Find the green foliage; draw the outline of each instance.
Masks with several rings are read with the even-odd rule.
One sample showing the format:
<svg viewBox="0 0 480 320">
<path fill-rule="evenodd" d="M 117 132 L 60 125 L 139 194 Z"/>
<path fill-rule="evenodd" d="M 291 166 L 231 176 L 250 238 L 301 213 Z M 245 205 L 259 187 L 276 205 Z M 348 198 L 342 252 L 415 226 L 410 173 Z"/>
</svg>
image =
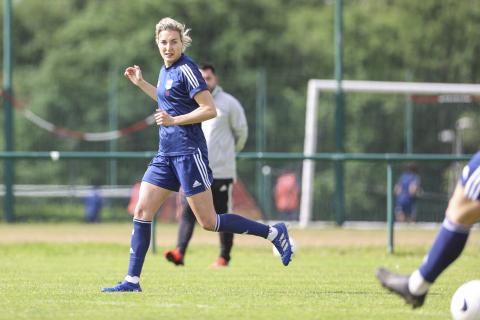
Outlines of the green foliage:
<svg viewBox="0 0 480 320">
<path fill-rule="evenodd" d="M 160 17 L 171 16 L 184 22 L 192 29 L 193 45 L 186 52 L 197 61 L 211 61 L 216 65 L 222 86 L 240 100 L 246 109 L 250 130 L 250 135 L 245 151 L 255 151 L 257 76 L 259 70 L 265 70 L 267 77 L 267 116 L 264 124 L 267 134 L 267 151 L 299 152 L 303 149 L 306 85 L 309 78 L 332 78 L 334 67 L 334 1 L 240 0 L 195 0 L 179 1 L 137 0 L 83 0 L 53 1 L 23 0 L 13 2 L 14 24 L 14 85 L 16 97 L 35 113 L 57 125 L 78 131 L 100 132 L 108 130 L 108 108 L 112 69 L 117 71 L 118 83 L 117 92 L 119 127 L 125 127 L 153 112 L 155 103 L 122 77 L 124 67 L 134 64 L 140 65 L 147 80 L 155 84 L 162 62 L 154 42 L 154 28 Z M 344 2 L 344 79 L 478 83 L 480 79 L 480 7 L 475 0 L 428 0 L 378 1 L 353 0 Z M 405 97 L 348 95 L 346 99 L 345 147 L 348 152 L 404 152 L 403 122 Z M 108 142 L 87 143 L 58 138 L 36 127 L 17 114 L 15 118 L 16 150 L 108 150 Z M 431 106 L 415 108 L 414 152 L 450 152 L 450 148 L 437 142 L 437 131 L 454 126 L 454 121 L 464 112 L 477 115 L 472 109 L 442 111 L 441 119 L 432 120 Z M 43 170 L 44 163 L 37 162 L 27 170 L 17 171 L 17 183 L 29 183 L 33 180 L 49 183 L 58 177 L 71 177 L 69 165 Z M 329 96 L 319 112 L 319 151 L 334 151 L 333 100 Z M 366 180 L 376 185 L 383 183 L 381 178 L 371 181 L 378 168 L 363 171 L 360 164 L 353 164 L 346 179 L 353 191 L 347 198 L 349 208 L 357 205 L 352 199 L 361 200 Z M 157 142 L 156 127 L 119 139 L 118 150 L 130 151 L 155 150 Z M 70 183 L 86 183 L 105 176 L 105 168 L 88 161 L 90 170 L 70 179 Z M 317 194 L 317 198 L 331 199 L 331 173 L 319 169 L 315 188 L 329 191 Z M 125 167 L 119 174 L 119 184 L 129 184 L 139 177 L 143 164 L 138 167 Z M 475 133 L 469 132 L 465 138 L 466 151 L 472 152 L 479 147 Z M 362 201 L 365 211 L 378 211 L 384 201 L 379 197 L 375 204 Z M 246 181 L 254 181 L 250 165 L 238 172 Z M 439 177 L 427 183 L 436 186 L 445 185 Z M 448 165 L 433 167 L 443 173 Z"/>
</svg>

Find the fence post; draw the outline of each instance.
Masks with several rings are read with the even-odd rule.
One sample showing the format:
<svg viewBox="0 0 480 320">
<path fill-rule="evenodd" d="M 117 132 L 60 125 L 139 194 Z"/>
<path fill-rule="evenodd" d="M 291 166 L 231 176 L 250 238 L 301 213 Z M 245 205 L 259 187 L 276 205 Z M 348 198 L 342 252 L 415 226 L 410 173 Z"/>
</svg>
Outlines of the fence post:
<svg viewBox="0 0 480 320">
<path fill-rule="evenodd" d="M 387 162 L 387 222 L 388 244 L 388 253 L 392 254 L 394 251 L 394 224 L 393 201 L 393 171 L 391 162 Z"/>
<path fill-rule="evenodd" d="M 336 152 L 341 153 L 345 152 L 344 143 L 344 135 L 345 127 L 344 120 L 345 116 L 344 105 L 344 95 L 342 86 L 343 74 L 343 0 L 336 0 L 335 3 L 335 77 L 336 81 L 335 104 L 335 138 Z M 344 175 L 344 161 L 334 161 L 335 173 L 335 215 L 336 225 L 341 226 L 344 222 L 345 218 Z"/>
<path fill-rule="evenodd" d="M 256 152 L 259 154 L 266 151 L 266 125 L 265 118 L 266 120 L 267 97 L 267 76 L 266 71 L 263 67 L 257 70 L 256 83 L 256 104 L 255 143 Z M 265 188 L 265 175 L 261 172 L 265 163 L 262 159 L 256 161 L 256 198 L 260 206 L 260 208 L 266 220 L 271 219 L 270 212 L 266 212 L 266 199 L 264 198 Z"/>
<path fill-rule="evenodd" d="M 12 0 L 4 0 L 3 27 L 3 89 L 4 127 L 5 140 L 4 144 L 6 152 L 12 152 L 14 149 L 14 133 L 13 110 L 13 104 L 12 100 L 13 94 L 12 74 L 13 70 L 12 55 Z M 6 222 L 13 222 L 15 218 L 14 176 L 15 163 L 14 159 L 6 158 L 8 159 L 4 159 L 4 171 L 3 178 L 5 187 L 4 206 L 4 216 Z"/>
</svg>

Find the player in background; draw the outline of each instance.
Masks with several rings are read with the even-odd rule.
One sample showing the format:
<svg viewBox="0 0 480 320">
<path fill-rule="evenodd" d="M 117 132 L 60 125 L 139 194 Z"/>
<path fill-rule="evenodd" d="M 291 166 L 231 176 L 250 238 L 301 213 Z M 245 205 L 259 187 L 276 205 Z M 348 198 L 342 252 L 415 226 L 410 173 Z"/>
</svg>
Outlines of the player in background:
<svg viewBox="0 0 480 320">
<path fill-rule="evenodd" d="M 218 117 L 202 122 L 202 128 L 207 142 L 209 163 L 213 176 L 212 193 L 214 205 L 217 214 L 223 214 L 231 211 L 232 193 L 233 182 L 236 176 L 236 153 L 242 150 L 246 142 L 248 134 L 248 127 L 244 111 L 240 103 L 231 95 L 227 93 L 219 86 L 214 66 L 210 64 L 200 64 L 199 69 L 213 97 Z M 183 265 L 185 253 L 193 233 L 196 221 L 195 216 L 189 205 L 185 201 L 180 222 L 176 248 L 165 252 L 166 259 L 177 265 Z M 212 263 L 210 267 L 224 267 L 228 265 L 231 258 L 230 254 L 233 244 L 233 233 L 220 232 L 219 235 L 221 247 L 220 254 L 216 261 Z"/>
<path fill-rule="evenodd" d="M 413 162 L 406 164 L 406 169 L 399 178 L 394 190 L 396 197 L 395 215 L 398 222 L 416 222 L 416 199 L 420 189 L 420 178 L 417 172 L 417 165 Z"/>
<path fill-rule="evenodd" d="M 297 177 L 296 173 L 292 170 L 287 170 L 280 175 L 277 179 L 274 189 L 274 195 L 275 203 L 277 211 L 282 219 L 289 220 L 298 220 L 299 199 L 300 189 L 297 181 Z"/>
<path fill-rule="evenodd" d="M 140 188 L 139 199 L 134 213 L 129 264 L 127 275 L 123 281 L 112 287 L 102 288 L 103 292 L 141 291 L 140 276 L 144 261 L 150 242 L 151 224 L 155 214 L 168 196 L 182 187 L 188 202 L 201 226 L 208 231 L 250 234 L 265 238 L 272 242 L 280 252 L 282 262 L 285 266 L 289 264 L 292 253 L 287 228 L 283 222 L 270 226 L 250 220 L 235 214 L 216 214 L 212 199 L 211 186 L 213 179 L 211 170 L 208 165 L 208 157 L 206 141 L 200 123 L 216 117 L 217 113 L 212 96 L 194 61 L 183 53 L 192 41 L 184 25 L 170 18 L 164 18 L 156 25 L 155 39 L 164 64 L 161 69 L 156 87 L 143 79 L 141 68 L 136 65 L 126 68 L 124 75 L 145 93 L 159 104 L 155 114 L 155 120 L 159 128 L 160 141 L 158 153 L 151 161 L 143 177 Z"/>
<path fill-rule="evenodd" d="M 480 217 L 480 150 L 473 157 L 463 170 L 458 183 L 450 200 L 446 211 L 446 215 L 441 228 L 429 252 L 422 265 L 409 276 L 399 275 L 391 272 L 383 268 L 378 269 L 376 275 L 378 279 L 384 287 L 404 298 L 406 302 L 414 308 L 422 306 L 429 288 L 443 271 L 453 262 L 459 257 L 466 243 L 471 227 Z"/>
</svg>

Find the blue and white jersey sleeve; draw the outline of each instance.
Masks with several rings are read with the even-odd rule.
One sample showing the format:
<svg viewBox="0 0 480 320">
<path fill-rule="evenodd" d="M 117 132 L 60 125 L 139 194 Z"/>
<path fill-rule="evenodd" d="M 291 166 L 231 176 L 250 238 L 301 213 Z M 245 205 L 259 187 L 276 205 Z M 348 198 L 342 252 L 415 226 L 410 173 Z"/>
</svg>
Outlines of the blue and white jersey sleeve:
<svg viewBox="0 0 480 320">
<path fill-rule="evenodd" d="M 168 67 L 163 66 L 160 73 L 157 88 L 157 99 L 159 108 L 167 112 L 170 116 L 174 117 L 190 113 L 200 106 L 193 98 L 198 92 L 209 89 L 206 84 L 193 60 L 183 54 L 175 63 Z M 201 123 L 172 126 L 159 126 L 160 141 L 159 146 L 159 154 L 166 156 L 173 156 L 193 154 L 199 149 L 207 155 L 207 149 L 206 142 L 201 127 Z"/>
<path fill-rule="evenodd" d="M 472 157 L 468 164 L 464 167 L 460 178 L 460 182 L 464 187 L 464 193 L 467 198 L 473 200 L 480 200 L 480 150 Z"/>
<path fill-rule="evenodd" d="M 199 92 L 204 90 L 208 90 L 208 87 L 205 82 L 198 68 L 194 63 L 187 62 L 179 66 L 179 70 L 181 71 L 181 77 L 185 86 L 186 90 L 191 98 L 193 99 L 195 95 Z"/>
</svg>

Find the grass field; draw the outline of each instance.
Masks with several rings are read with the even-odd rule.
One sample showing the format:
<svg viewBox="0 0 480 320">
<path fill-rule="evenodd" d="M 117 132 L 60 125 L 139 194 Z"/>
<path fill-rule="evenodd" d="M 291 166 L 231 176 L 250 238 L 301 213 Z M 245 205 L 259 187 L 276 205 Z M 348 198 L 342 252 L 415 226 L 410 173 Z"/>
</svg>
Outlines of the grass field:
<svg viewBox="0 0 480 320">
<path fill-rule="evenodd" d="M 197 229 L 184 267 L 175 267 L 164 260 L 161 254 L 153 255 L 149 253 L 145 264 L 141 282 L 144 293 L 102 294 L 99 287 L 112 285 L 123 278 L 127 267 L 130 224 L 91 225 L 0 225 L 0 319 L 414 319 L 449 319 L 450 297 L 458 286 L 467 280 L 479 278 L 479 231 L 473 231 L 466 252 L 457 263 L 448 269 L 432 289 L 423 308 L 414 311 L 404 305 L 401 300 L 385 292 L 374 279 L 374 269 L 381 265 L 403 272 L 409 272 L 418 265 L 435 234 L 433 230 L 401 230 L 397 232 L 397 250 L 395 255 L 387 255 L 385 247 L 386 233 L 382 230 L 362 230 L 324 229 L 291 230 L 299 248 L 294 260 L 289 267 L 283 267 L 277 257 L 273 256 L 271 248 L 264 240 L 245 236 L 236 237 L 231 267 L 219 270 L 206 268 L 217 256 L 217 235 Z M 159 252 L 175 243 L 176 225 L 158 227 Z"/>
</svg>

